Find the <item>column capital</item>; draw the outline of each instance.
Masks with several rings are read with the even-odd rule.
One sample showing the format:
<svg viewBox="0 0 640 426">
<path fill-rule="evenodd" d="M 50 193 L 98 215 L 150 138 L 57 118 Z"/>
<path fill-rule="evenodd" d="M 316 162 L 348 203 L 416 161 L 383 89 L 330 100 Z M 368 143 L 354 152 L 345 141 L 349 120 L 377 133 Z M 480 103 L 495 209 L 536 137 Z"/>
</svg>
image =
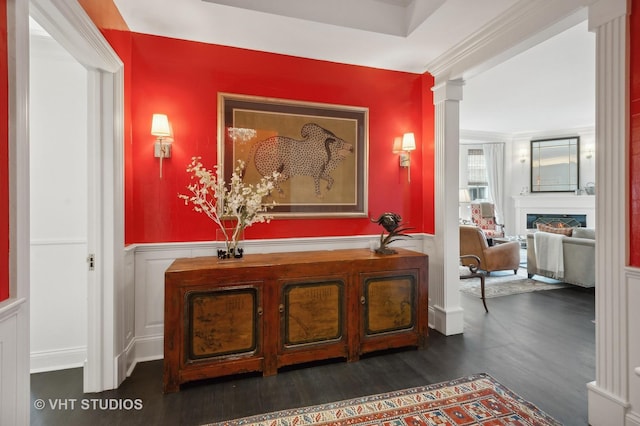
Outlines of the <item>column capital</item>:
<svg viewBox="0 0 640 426">
<path fill-rule="evenodd" d="M 614 19 L 624 16 L 627 12 L 627 0 L 597 0 L 588 7 L 588 23 L 589 31 L 594 31 L 597 27 L 601 26 Z"/>
<path fill-rule="evenodd" d="M 432 89 L 434 96 L 434 105 L 436 105 L 447 100 L 461 101 L 463 92 L 462 86 L 464 85 L 464 81 L 461 79 L 457 79 L 453 80 L 449 80 L 435 85 Z"/>
</svg>

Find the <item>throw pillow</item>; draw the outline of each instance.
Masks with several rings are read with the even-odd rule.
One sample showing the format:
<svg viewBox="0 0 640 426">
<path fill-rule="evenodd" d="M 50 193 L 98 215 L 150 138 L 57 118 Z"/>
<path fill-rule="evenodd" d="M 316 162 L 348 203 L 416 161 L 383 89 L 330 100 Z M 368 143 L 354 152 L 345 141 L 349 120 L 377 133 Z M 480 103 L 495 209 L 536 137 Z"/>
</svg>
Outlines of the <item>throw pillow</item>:
<svg viewBox="0 0 640 426">
<path fill-rule="evenodd" d="M 573 237 L 591 239 L 595 239 L 595 229 L 593 228 L 575 228 L 572 235 Z"/>
<path fill-rule="evenodd" d="M 536 223 L 537 228 L 539 231 L 552 233 L 560 234 L 568 236 L 572 236 L 573 230 L 573 228 L 569 227 L 554 227 L 549 225 L 543 224 L 538 223 L 537 225 Z"/>
</svg>

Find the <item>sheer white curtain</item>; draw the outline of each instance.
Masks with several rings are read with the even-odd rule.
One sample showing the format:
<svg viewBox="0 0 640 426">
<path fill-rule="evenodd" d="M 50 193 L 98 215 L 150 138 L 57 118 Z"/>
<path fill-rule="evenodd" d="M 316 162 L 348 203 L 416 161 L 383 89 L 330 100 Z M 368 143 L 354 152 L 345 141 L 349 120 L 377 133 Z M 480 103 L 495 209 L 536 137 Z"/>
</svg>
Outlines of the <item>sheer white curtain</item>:
<svg viewBox="0 0 640 426">
<path fill-rule="evenodd" d="M 483 150 L 486 166 L 488 186 L 490 197 L 495 206 L 496 223 L 504 223 L 503 218 L 504 180 L 504 143 L 488 143 L 483 145 Z"/>
</svg>

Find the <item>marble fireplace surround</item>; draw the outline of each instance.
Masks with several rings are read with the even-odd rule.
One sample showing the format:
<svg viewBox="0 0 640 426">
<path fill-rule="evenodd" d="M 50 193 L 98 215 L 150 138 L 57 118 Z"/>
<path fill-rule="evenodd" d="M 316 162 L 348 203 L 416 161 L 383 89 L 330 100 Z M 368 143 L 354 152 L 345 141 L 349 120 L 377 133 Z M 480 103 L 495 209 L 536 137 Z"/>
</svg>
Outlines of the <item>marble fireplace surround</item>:
<svg viewBox="0 0 640 426">
<path fill-rule="evenodd" d="M 525 235 L 527 232 L 527 214 L 575 215 L 586 215 L 587 227 L 595 227 L 595 195 L 575 195 L 572 193 L 551 193 L 549 194 L 537 194 L 521 196 L 514 196 L 515 218 L 515 227 L 517 235 Z"/>
</svg>

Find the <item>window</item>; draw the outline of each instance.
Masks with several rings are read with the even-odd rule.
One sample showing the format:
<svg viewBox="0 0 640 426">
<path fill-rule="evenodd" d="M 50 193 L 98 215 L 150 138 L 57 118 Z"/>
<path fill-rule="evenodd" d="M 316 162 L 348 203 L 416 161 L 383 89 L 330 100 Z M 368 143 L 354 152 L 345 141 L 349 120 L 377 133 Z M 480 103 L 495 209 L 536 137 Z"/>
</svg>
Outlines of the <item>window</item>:
<svg viewBox="0 0 640 426">
<path fill-rule="evenodd" d="M 484 199 L 488 199 L 488 183 L 485 159 L 483 149 L 479 148 L 472 148 L 467 150 L 467 184 L 471 200 Z"/>
</svg>

